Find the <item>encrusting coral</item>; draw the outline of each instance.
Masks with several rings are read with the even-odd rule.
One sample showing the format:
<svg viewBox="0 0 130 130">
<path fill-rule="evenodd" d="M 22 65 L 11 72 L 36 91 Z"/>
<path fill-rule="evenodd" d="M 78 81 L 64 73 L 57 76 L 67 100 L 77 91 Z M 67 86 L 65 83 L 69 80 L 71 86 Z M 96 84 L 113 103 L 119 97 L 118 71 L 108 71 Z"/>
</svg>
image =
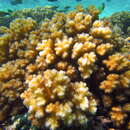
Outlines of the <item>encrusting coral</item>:
<svg viewBox="0 0 130 130">
<path fill-rule="evenodd" d="M 112 30 L 107 22 L 96 19 L 97 17 L 88 12 L 83 9 L 82 9 L 67 13 L 69 14 L 59 13 L 55 14 L 51 20 L 44 20 L 42 24 L 37 24 L 33 19 L 17 19 L 10 24 L 10 28 L 6 28 L 3 35 L 0 37 L 2 38 L 6 35 L 9 37 L 6 43 L 6 49 L 9 50 L 7 55 L 5 50 L 3 51 L 5 54 L 4 60 L 1 60 L 1 64 L 0 70 L 6 73 L 0 73 L 0 81 L 2 84 L 0 94 L 5 90 L 6 95 L 11 92 L 6 88 L 10 87 L 16 95 L 15 100 L 22 99 L 24 103 L 20 106 L 26 106 L 28 110 L 28 120 L 31 120 L 32 124 L 40 128 L 45 129 L 47 128 L 54 129 L 64 126 L 76 125 L 77 126 L 84 125 L 89 119 L 90 115 L 96 114 L 96 109 L 97 111 L 98 115 L 111 119 L 114 128 L 122 127 L 123 125 L 128 124 L 129 111 L 123 108 L 129 103 L 130 91 L 130 64 L 129 53 L 120 51 L 126 41 L 123 38 L 121 43 L 111 35 L 113 35 Z M 125 116 L 118 121 L 116 117 L 119 112 Z M 13 70 L 11 64 L 15 64 Z M 15 85 L 8 86 L 8 83 Z M 8 97 L 13 97 L 10 93 Z M 108 100 L 108 104 L 103 102 Z M 113 111 L 118 113 L 113 115 Z M 3 102 L 2 109 L 5 107 Z M 114 108 L 119 107 L 118 110 Z M 20 65 L 19 62 L 23 62 Z"/>
</svg>

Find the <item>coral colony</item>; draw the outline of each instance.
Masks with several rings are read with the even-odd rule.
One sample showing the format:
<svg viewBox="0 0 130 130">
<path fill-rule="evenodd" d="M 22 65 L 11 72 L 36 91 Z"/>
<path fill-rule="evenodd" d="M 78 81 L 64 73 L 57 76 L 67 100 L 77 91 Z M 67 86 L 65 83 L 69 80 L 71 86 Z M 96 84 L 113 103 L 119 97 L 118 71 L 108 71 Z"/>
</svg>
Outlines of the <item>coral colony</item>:
<svg viewBox="0 0 130 130">
<path fill-rule="evenodd" d="M 129 101 L 130 93 L 130 55 L 127 51 L 123 52 L 120 50 L 129 42 L 121 37 L 114 37 L 113 31 L 109 23 L 104 20 L 99 20 L 98 17 L 99 12 L 95 8 L 87 10 L 81 8 L 77 9 L 67 14 L 61 13 L 56 13 L 51 20 L 44 19 L 42 23 L 38 23 L 34 20 L 30 18 L 19 18 L 12 21 L 9 27 L 2 27 L 3 35 L 0 36 L 0 65 L 1 63 L 0 72 L 0 121 L 3 122 L 9 118 L 27 111 L 27 120 L 30 121 L 32 126 L 35 126 L 40 129 L 50 129 L 55 130 L 63 126 L 81 126 L 87 124 L 92 116 L 100 115 L 105 118 L 108 118 L 116 129 L 125 125 L 126 129 L 130 127 L 129 112 L 130 114 L 130 105 Z M 7 127 L 14 129 L 20 124 L 20 118 Z M 111 125 L 110 129 L 112 129 Z"/>
</svg>

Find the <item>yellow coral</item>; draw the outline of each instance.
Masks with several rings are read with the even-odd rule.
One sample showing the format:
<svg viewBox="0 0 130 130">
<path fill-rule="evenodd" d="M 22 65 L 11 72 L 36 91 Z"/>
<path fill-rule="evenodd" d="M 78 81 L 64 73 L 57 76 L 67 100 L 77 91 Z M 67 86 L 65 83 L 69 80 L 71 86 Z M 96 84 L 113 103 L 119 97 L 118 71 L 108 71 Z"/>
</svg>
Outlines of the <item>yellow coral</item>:
<svg viewBox="0 0 130 130">
<path fill-rule="evenodd" d="M 36 61 L 39 65 L 39 67 L 45 67 L 45 66 L 50 64 L 54 62 L 55 58 L 54 50 L 52 49 L 53 47 L 53 42 L 50 38 L 49 40 L 43 40 L 42 43 L 40 43 L 38 44 L 36 49 L 40 51 L 39 54 L 39 56 L 38 56 Z"/>
<path fill-rule="evenodd" d="M 68 38 L 67 36 L 64 36 L 62 40 L 61 40 L 57 38 L 55 44 L 55 50 L 57 55 L 62 57 L 63 59 L 68 57 L 69 55 L 69 51 L 70 51 L 73 44 L 73 38 L 72 37 Z"/>
<path fill-rule="evenodd" d="M 106 79 L 105 81 L 104 79 L 104 81 L 100 83 L 100 89 L 102 89 L 106 92 L 104 93 L 109 93 L 113 91 L 113 89 L 117 88 L 116 87 L 121 88 L 125 87 L 123 88 L 128 88 L 130 84 L 130 78 L 129 80 L 130 75 L 130 71 L 126 71 L 126 72 L 120 75 L 118 74 L 109 74 Z"/>
<path fill-rule="evenodd" d="M 1 63 L 7 59 L 8 49 L 8 43 L 10 39 L 10 36 L 6 34 L 0 37 L 0 63 Z"/>
<path fill-rule="evenodd" d="M 72 33 L 81 32 L 89 29 L 89 27 L 92 21 L 92 16 L 88 14 L 89 15 L 87 15 L 82 12 L 78 12 L 80 13 L 76 13 L 73 18 L 73 20 L 71 17 L 67 17 L 67 22 L 65 26 L 66 28 L 66 32 L 72 34 Z M 68 16 L 70 16 L 69 14 Z"/>
<path fill-rule="evenodd" d="M 93 24 L 93 27 L 91 29 L 91 35 L 98 38 L 108 39 L 111 38 L 112 32 L 110 28 L 109 27 L 105 27 L 102 21 L 97 21 L 99 20 L 95 21 Z"/>
<path fill-rule="evenodd" d="M 11 61 L 5 64 L 0 67 L 0 104 L 1 108 L 0 117 L 0 121 L 6 120 L 8 117 L 8 116 L 17 114 L 18 113 L 24 108 L 21 104 L 23 103 L 17 101 L 20 99 L 20 94 L 24 91 L 25 87 L 22 80 L 24 79 L 25 73 L 25 68 L 28 63 L 28 61 L 23 59 L 24 60 L 20 59 L 19 60 L 13 61 Z M 14 104 L 16 103 L 17 105 Z"/>
<path fill-rule="evenodd" d="M 69 14 L 59 13 L 55 14 L 51 20 L 46 20 L 37 27 L 35 21 L 31 19 L 17 19 L 13 21 L 9 28 L 3 28 L 3 34 L 0 38 L 0 54 L 2 54 L 0 58 L 0 63 L 3 63 L 0 68 L 0 83 L 1 87 L 0 95 L 4 96 L 0 100 L 2 108 L 2 112 L 0 112 L 1 121 L 7 118 L 4 116 L 11 107 L 11 103 L 15 104 L 15 101 L 19 100 L 20 93 L 25 105 L 28 109 L 28 119 L 32 121 L 32 124 L 38 126 L 47 127 L 51 129 L 55 129 L 61 126 L 61 124 L 70 125 L 72 124 L 81 125 L 85 123 L 89 120 L 87 113 L 95 114 L 97 108 L 95 99 L 92 96 L 88 89 L 87 84 L 96 95 L 97 100 L 101 99 L 99 90 L 98 86 L 103 90 L 100 94 L 107 93 L 107 98 L 104 97 L 103 102 L 108 101 L 108 105 L 107 103 L 102 106 L 106 110 L 104 115 L 108 115 L 107 111 L 113 104 L 112 98 L 113 99 L 115 104 L 120 102 L 123 107 L 122 99 L 126 104 L 129 92 L 125 92 L 129 89 L 130 80 L 129 79 L 130 75 L 129 71 L 130 67 L 129 64 L 130 57 L 126 52 L 125 54 L 119 53 L 122 44 L 119 45 L 117 40 L 112 35 L 112 29 L 110 29 L 109 25 L 103 21 L 99 20 L 95 20 L 98 12 L 96 10 L 90 14 L 86 14 L 85 10 L 80 8 L 79 11 L 70 12 Z M 13 115 L 15 112 L 9 111 L 7 116 Z M 16 114 L 19 112 L 17 110 L 12 104 Z M 114 123 L 116 119 L 110 114 Z M 21 108 L 24 106 L 20 101 Z M 111 99 L 110 95 L 114 94 Z M 98 102 L 102 104 L 102 100 Z M 122 94 L 119 93 L 123 90 Z M 124 118 L 120 118 L 121 121 Z"/>
<path fill-rule="evenodd" d="M 106 80 L 102 82 L 101 81 L 100 88 L 103 89 L 106 93 L 110 93 L 113 89 L 117 87 L 118 84 L 119 86 L 119 75 L 117 74 L 111 74 L 107 76 L 107 80 Z"/>
<path fill-rule="evenodd" d="M 89 7 L 88 5 L 87 11 L 93 16 L 93 20 L 94 19 L 98 18 L 99 12 L 100 14 L 100 10 L 98 10 L 95 6 L 91 5 Z"/>
<path fill-rule="evenodd" d="M 9 28 L 6 28 L 5 32 L 4 33 L 0 38 L 0 53 L 2 54 L 1 56 L 3 57 L 2 60 L 0 58 L 0 62 L 3 62 L 4 60 L 5 64 L 2 64 L 0 68 L 0 101 L 1 103 L 0 104 L 2 108 L 0 114 L 0 121 L 2 121 L 2 122 L 8 118 L 10 116 L 16 115 L 17 114 L 21 112 L 24 108 L 24 107 L 21 101 L 20 100 L 20 94 L 25 90 L 25 86 L 24 81 L 27 74 L 28 76 L 28 72 L 25 71 L 26 66 L 30 63 L 33 58 L 34 60 L 37 53 L 35 47 L 36 47 L 35 44 L 31 44 L 29 40 L 26 38 L 24 37 L 28 37 L 31 30 L 33 30 L 36 23 L 34 20 L 30 19 L 16 19 L 11 23 Z"/>
<path fill-rule="evenodd" d="M 2 64 L 4 65 L 0 67 L 0 81 L 4 81 L 18 77 L 20 75 L 24 75 L 25 71 L 24 69 L 20 69 L 23 67 L 27 65 L 28 64 L 28 60 L 15 60 L 17 61 L 13 61 L 6 63 L 8 64 Z"/>
<path fill-rule="evenodd" d="M 82 34 L 78 34 L 77 37 L 77 42 L 74 44 L 72 52 L 72 58 L 75 58 L 73 59 L 80 57 L 78 56 L 82 56 L 84 53 L 89 52 L 93 50 L 95 50 L 93 49 L 97 46 L 92 42 L 93 38 L 93 37 L 86 33 L 87 34 L 83 33 Z"/>
<path fill-rule="evenodd" d="M 123 112 L 121 107 L 112 107 L 112 109 L 110 113 L 111 118 L 114 122 L 116 126 L 121 126 L 119 125 L 123 124 L 124 121 L 126 117 L 126 114 Z"/>
<path fill-rule="evenodd" d="M 85 79 L 89 77 L 91 76 L 89 75 L 91 75 L 93 71 L 95 66 L 94 67 L 94 63 L 96 60 L 96 56 L 94 52 L 89 52 L 91 53 L 86 53 L 83 55 L 84 56 L 78 59 L 79 69 L 80 73 L 81 71 L 81 76 Z"/>
<path fill-rule="evenodd" d="M 120 80 L 119 80 L 122 87 L 124 87 L 128 88 L 130 84 L 130 71 L 127 71 L 121 75 L 120 76 Z"/>
<path fill-rule="evenodd" d="M 128 67 L 130 67 L 130 62 L 128 58 L 127 59 L 126 55 L 123 55 L 119 53 L 115 53 L 117 54 L 114 54 L 108 57 L 108 60 L 104 60 L 103 63 L 107 66 L 110 71 L 114 70 L 119 71 Z"/>
<path fill-rule="evenodd" d="M 62 121 L 68 125 L 75 121 L 78 121 L 80 125 L 81 124 L 85 123 L 87 121 L 87 117 L 83 114 L 88 110 L 91 114 L 96 112 L 96 102 L 93 98 L 86 85 L 86 83 L 82 82 L 76 82 L 72 83 L 69 78 L 64 71 L 58 71 L 54 69 L 50 70 L 48 70 L 44 71 L 44 76 L 40 75 L 34 76 L 32 80 L 28 82 L 29 87 L 25 92 L 21 94 L 22 99 L 24 100 L 24 104 L 29 108 L 29 115 L 33 117 L 32 119 L 35 123 L 35 120 L 42 120 L 41 124 L 38 125 L 43 125 L 44 122 L 45 126 L 51 128 L 51 129 L 55 129 L 60 126 L 59 121 Z M 73 111 L 74 107 L 76 109 Z M 71 93 L 67 92 L 71 91 Z M 45 115 L 49 114 L 48 115 L 48 116 Z"/>
<path fill-rule="evenodd" d="M 73 66 L 67 62 L 61 61 L 56 64 L 56 69 L 61 70 L 62 70 L 66 71 L 67 75 L 73 79 L 77 78 L 77 72 L 76 67 Z"/>
<path fill-rule="evenodd" d="M 16 40 L 23 37 L 23 36 L 27 35 L 27 33 L 33 29 L 35 27 L 36 23 L 33 19 L 30 18 L 26 19 L 21 19 L 19 18 L 15 20 L 10 23 L 10 30 L 9 31 L 11 35 L 14 39 L 15 40 Z"/>
<path fill-rule="evenodd" d="M 113 45 L 109 44 L 111 43 L 105 43 L 107 44 L 102 44 L 97 47 L 96 50 L 97 54 L 101 55 L 101 56 L 105 54 L 112 49 Z"/>
</svg>

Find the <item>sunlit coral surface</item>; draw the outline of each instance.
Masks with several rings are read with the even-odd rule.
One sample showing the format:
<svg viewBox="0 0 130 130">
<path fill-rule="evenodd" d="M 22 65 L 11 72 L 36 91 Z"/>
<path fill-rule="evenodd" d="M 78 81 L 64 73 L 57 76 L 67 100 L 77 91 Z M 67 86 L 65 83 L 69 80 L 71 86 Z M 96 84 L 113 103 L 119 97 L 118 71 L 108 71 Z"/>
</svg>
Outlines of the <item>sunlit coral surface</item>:
<svg viewBox="0 0 130 130">
<path fill-rule="evenodd" d="M 113 37 L 113 32 L 108 22 L 98 20 L 97 12 L 96 14 L 91 11 L 90 13 L 83 9 L 79 9 L 69 13 L 68 14 L 60 13 L 55 14 L 51 20 L 44 20 L 40 25 L 30 18 L 26 19 L 16 19 L 11 23 L 9 28 L 5 28 L 4 34 L 0 38 L 1 54 L 0 61 L 1 65 L 0 70 L 0 98 L 1 104 L 0 121 L 4 121 L 10 116 L 14 115 L 20 112 L 18 108 L 10 105 L 18 100 L 22 109 L 24 112 L 24 104 L 28 110 L 28 120 L 31 120 L 32 124 L 40 128 L 46 128 L 55 129 L 62 126 L 62 124 L 66 126 L 75 125 L 77 126 L 86 124 L 90 116 L 98 115 L 109 118 L 112 122 L 114 127 L 119 127 L 124 124 L 128 124 L 129 109 L 127 112 L 127 105 L 130 94 L 130 57 L 128 52 L 124 53 L 120 51 L 126 42 L 123 38 L 121 43 L 117 40 L 118 38 Z M 13 108 L 7 113 L 5 112 L 5 109 Z M 106 108 L 106 112 L 102 110 Z M 121 119 L 117 119 L 119 115 Z M 15 113 L 12 111 L 15 110 Z"/>
</svg>

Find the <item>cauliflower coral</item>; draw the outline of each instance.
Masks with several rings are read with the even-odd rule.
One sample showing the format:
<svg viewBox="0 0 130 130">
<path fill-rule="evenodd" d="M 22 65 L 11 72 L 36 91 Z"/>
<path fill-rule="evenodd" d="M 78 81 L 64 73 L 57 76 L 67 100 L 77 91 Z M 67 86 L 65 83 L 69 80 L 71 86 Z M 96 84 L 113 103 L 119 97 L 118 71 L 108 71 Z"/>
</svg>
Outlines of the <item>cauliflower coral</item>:
<svg viewBox="0 0 130 130">
<path fill-rule="evenodd" d="M 20 82 L 16 87 L 16 89 L 13 89 L 15 86 L 11 85 L 12 89 L 18 94 L 15 98 L 15 100 L 22 99 L 23 103 L 22 106 L 26 106 L 28 110 L 28 120 L 31 120 L 32 124 L 43 129 L 47 128 L 54 129 L 59 128 L 63 124 L 66 126 L 74 125 L 78 126 L 86 124 L 90 116 L 99 112 L 99 115 L 105 116 L 111 120 L 115 128 L 127 123 L 128 125 L 127 119 L 130 113 L 123 108 L 128 102 L 130 87 L 130 64 L 129 53 L 120 52 L 121 48 L 126 42 L 124 39 L 120 43 L 119 38 L 114 38 L 112 29 L 110 27 L 109 23 L 97 19 L 97 13 L 87 12 L 83 9 L 67 13 L 69 14 L 59 13 L 55 14 L 51 20 L 45 20 L 40 25 L 31 19 L 17 19 L 10 24 L 10 28 L 6 28 L 5 34 L 1 36 L 6 42 L 8 53 L 8 57 L 6 57 L 0 61 L 2 65 L 0 71 L 6 72 L 8 69 L 7 73 L 0 73 L 0 81 L 3 84 L 10 83 L 12 79 Z M 118 115 L 118 111 L 122 114 L 121 120 L 117 121 L 116 115 Z M 0 93 L 7 88 L 2 85 Z M 12 65 L 10 62 L 15 64 L 14 69 L 11 69 Z M 20 60 L 23 60 L 20 65 L 16 61 Z M 2 53 L 6 55 L 5 48 Z M 21 87 L 22 91 L 21 92 L 17 86 Z M 117 112 L 115 115 L 113 111 Z M 5 76 L 4 81 L 2 78 Z M 109 101 L 106 104 L 105 101 Z M 119 110 L 115 109 L 115 108 L 119 108 Z M 4 36 L 7 35 L 7 38 Z"/>
<path fill-rule="evenodd" d="M 24 92 L 21 96 L 24 100 L 24 104 L 28 107 L 29 111 L 29 119 L 33 121 L 31 122 L 35 125 L 40 125 L 45 124 L 45 126 L 51 128 L 51 129 L 55 129 L 60 126 L 60 122 L 63 121 L 63 123 L 67 125 L 71 125 L 72 123 L 77 122 L 80 124 L 84 124 L 86 123 L 88 119 L 85 115 L 85 113 L 89 112 L 93 114 L 96 112 L 96 101 L 92 98 L 92 94 L 89 91 L 87 86 L 85 82 L 79 81 L 81 82 L 71 82 L 70 78 L 66 75 L 65 71 L 58 71 L 54 69 L 48 69 L 42 74 L 36 75 L 29 81 L 28 82 L 28 86 L 29 86 L 28 90 Z"/>
</svg>

